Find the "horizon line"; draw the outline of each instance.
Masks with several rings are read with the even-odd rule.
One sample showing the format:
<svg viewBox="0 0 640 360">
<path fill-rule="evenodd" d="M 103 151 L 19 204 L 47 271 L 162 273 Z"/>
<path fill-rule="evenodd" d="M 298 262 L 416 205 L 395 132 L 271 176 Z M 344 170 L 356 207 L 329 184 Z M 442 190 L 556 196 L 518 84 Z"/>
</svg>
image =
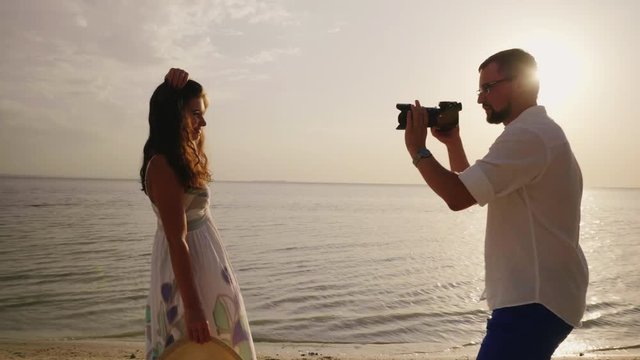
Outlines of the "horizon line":
<svg viewBox="0 0 640 360">
<path fill-rule="evenodd" d="M 423 183 L 393 183 L 371 182 L 348 182 L 326 181 L 302 181 L 280 180 L 262 180 L 258 179 L 250 180 L 237 180 L 229 179 L 219 180 L 215 179 L 210 182 L 213 183 L 219 182 L 234 183 L 262 183 L 285 184 L 315 184 L 338 185 L 378 185 L 401 186 L 421 186 L 426 185 Z M 87 180 L 96 181 L 100 180 L 105 181 L 134 181 L 139 182 L 139 179 L 135 178 L 119 178 L 97 177 L 76 176 L 44 175 L 12 174 L 6 174 L 0 173 L 0 178 L 15 178 L 48 179 L 71 180 Z M 621 189 L 640 189 L 640 186 L 585 186 L 585 188 Z"/>
<path fill-rule="evenodd" d="M 398 185 L 400 186 L 423 185 L 419 183 L 378 183 L 356 182 L 319 181 L 304 181 L 282 180 L 262 180 L 258 179 L 252 180 L 215 179 L 214 179 L 210 183 L 222 182 L 233 183 L 262 183 L 293 184 L 326 184 L 349 185 Z M 98 177 L 76 176 L 44 175 L 12 174 L 4 174 L 0 173 L 0 178 L 42 179 L 74 180 L 111 181 L 134 181 L 139 182 L 139 178 Z"/>
</svg>

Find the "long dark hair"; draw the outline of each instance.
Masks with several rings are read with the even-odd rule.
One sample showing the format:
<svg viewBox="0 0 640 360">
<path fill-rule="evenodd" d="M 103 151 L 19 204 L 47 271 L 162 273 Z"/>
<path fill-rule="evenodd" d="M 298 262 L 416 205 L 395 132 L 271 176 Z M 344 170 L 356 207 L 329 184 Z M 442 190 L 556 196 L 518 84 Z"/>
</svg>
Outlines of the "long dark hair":
<svg viewBox="0 0 640 360">
<path fill-rule="evenodd" d="M 145 179 L 147 166 L 152 156 L 159 154 L 164 155 L 167 161 L 185 190 L 192 188 L 201 187 L 211 180 L 211 175 L 208 169 L 208 159 L 203 150 L 204 146 L 204 133 L 200 136 L 197 142 L 190 140 L 190 126 L 186 116 L 185 108 L 194 98 L 203 98 L 205 106 L 209 105 L 202 86 L 195 81 L 189 79 L 182 89 L 175 89 L 165 83 L 158 86 L 151 97 L 149 108 L 149 136 L 144 146 L 143 153 L 143 162 L 140 171 L 142 190 L 147 191 Z"/>
</svg>

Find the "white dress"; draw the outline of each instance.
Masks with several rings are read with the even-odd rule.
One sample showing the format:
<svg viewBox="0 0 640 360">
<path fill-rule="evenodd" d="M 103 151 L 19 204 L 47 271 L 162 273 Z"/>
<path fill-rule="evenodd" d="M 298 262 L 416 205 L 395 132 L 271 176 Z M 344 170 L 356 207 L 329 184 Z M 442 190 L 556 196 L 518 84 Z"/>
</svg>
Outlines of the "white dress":
<svg viewBox="0 0 640 360">
<path fill-rule="evenodd" d="M 242 297 L 229 260 L 211 216 L 209 208 L 209 189 L 205 188 L 189 190 L 184 195 L 184 203 L 187 220 L 187 242 L 191 259 L 194 279 L 203 309 L 209 323 L 212 335 L 220 339 L 232 347 L 243 360 L 255 360 L 256 356 Z M 153 209 L 158 219 L 158 225 L 152 250 L 150 290 L 145 313 L 146 359 L 158 359 L 164 350 L 180 338 L 187 337 L 182 300 L 174 276 L 167 241 L 159 215 L 158 209 L 152 204 Z"/>
</svg>

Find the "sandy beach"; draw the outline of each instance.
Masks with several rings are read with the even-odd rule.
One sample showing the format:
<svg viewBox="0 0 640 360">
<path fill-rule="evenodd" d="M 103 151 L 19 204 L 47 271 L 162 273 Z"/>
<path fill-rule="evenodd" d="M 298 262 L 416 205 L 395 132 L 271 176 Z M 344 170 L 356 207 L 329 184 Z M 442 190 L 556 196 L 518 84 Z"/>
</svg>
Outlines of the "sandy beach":
<svg viewBox="0 0 640 360">
<path fill-rule="evenodd" d="M 0 360 L 32 359 L 37 360 L 45 359 L 54 360 L 78 359 L 99 360 L 144 359 L 144 343 L 135 341 L 109 340 L 36 340 L 19 341 L 13 340 L 0 340 Z M 475 352 L 466 349 L 466 353 L 454 353 L 448 354 L 402 353 L 391 355 L 378 352 L 375 345 L 365 345 L 361 346 L 351 345 L 302 344 L 256 344 L 259 360 L 388 360 L 397 359 L 401 360 L 412 359 L 437 360 L 475 360 Z M 554 357 L 554 359 L 561 360 L 595 359 L 600 360 L 640 360 L 640 354 L 636 352 L 632 353 L 625 350 L 618 350 L 605 353 L 588 353 L 580 355 Z"/>
</svg>

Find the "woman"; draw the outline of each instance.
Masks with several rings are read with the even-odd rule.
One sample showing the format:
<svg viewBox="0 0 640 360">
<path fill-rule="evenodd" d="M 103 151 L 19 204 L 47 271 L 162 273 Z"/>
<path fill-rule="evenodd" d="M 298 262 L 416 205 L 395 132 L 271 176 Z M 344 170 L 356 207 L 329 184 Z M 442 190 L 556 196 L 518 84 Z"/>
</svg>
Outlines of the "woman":
<svg viewBox="0 0 640 360">
<path fill-rule="evenodd" d="M 206 123 L 204 116 L 209 103 L 201 85 L 189 79 L 187 73 L 179 69 L 171 69 L 165 78 L 165 82 L 157 87 L 150 100 L 149 120 L 150 130 L 149 137 L 144 147 L 143 164 L 140 171 L 142 189 L 148 196 L 158 219 L 158 225 L 153 246 L 151 265 L 151 286 L 146 309 L 146 359 L 156 359 L 179 338 L 186 338 L 198 343 L 205 343 L 215 336 L 228 344 L 245 360 L 255 359 L 255 352 L 239 287 L 209 210 L 209 192 L 206 184 L 212 179 L 207 166 L 207 157 L 203 151 L 204 137 L 202 130 Z"/>
</svg>

